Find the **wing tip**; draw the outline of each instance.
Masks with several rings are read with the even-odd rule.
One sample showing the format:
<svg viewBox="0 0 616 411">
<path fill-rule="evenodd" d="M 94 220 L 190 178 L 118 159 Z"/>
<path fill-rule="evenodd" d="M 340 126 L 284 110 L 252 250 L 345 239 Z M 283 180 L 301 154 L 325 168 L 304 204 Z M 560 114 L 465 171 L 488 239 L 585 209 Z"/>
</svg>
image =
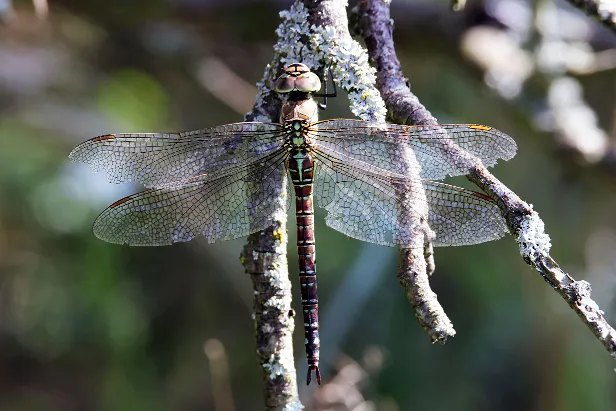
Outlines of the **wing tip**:
<svg viewBox="0 0 616 411">
<path fill-rule="evenodd" d="M 502 143 L 500 153 L 500 158 L 507 161 L 513 158 L 517 153 L 518 146 L 515 140 L 510 136 L 508 134 L 494 128 L 490 128 L 490 132 L 494 133 L 494 135 L 500 139 Z"/>
<path fill-rule="evenodd" d="M 118 207 L 136 198 L 141 194 L 155 190 L 147 190 L 140 193 L 133 194 L 122 198 L 116 201 L 103 210 L 95 220 L 92 227 L 93 234 L 99 239 L 108 243 L 125 246 L 138 247 L 168 246 L 178 242 L 190 241 L 188 240 L 179 240 L 170 235 L 163 237 L 159 235 L 152 235 L 157 233 L 146 228 L 147 226 L 133 220 L 126 220 L 123 218 L 133 213 L 125 214 L 117 210 Z"/>
<path fill-rule="evenodd" d="M 503 160 L 507 161 L 513 158 L 517 153 L 518 147 L 516 142 L 512 137 L 505 133 L 501 132 L 501 136 L 508 144 L 507 148 L 508 149 L 504 150 L 504 153 L 502 157 Z"/>
<path fill-rule="evenodd" d="M 516 141 L 509 135 L 497 129 L 492 127 L 479 124 L 468 124 L 466 125 L 469 129 L 480 132 L 484 132 L 492 136 L 501 140 L 498 152 L 498 156 L 493 163 L 496 164 L 497 160 L 500 159 L 507 161 L 513 158 L 517 153 L 517 149 L 518 149 Z"/>
<path fill-rule="evenodd" d="M 75 158 L 77 153 L 87 146 L 93 143 L 97 143 L 103 141 L 111 140 L 117 137 L 113 134 L 104 134 L 84 141 L 79 144 L 70 152 L 69 157 L 75 161 L 80 161 Z"/>
<path fill-rule="evenodd" d="M 82 147 L 85 143 L 86 142 L 82 143 L 81 143 L 72 149 L 68 156 L 69 159 L 73 162 L 80 162 L 82 161 L 78 156 L 82 148 Z"/>
</svg>

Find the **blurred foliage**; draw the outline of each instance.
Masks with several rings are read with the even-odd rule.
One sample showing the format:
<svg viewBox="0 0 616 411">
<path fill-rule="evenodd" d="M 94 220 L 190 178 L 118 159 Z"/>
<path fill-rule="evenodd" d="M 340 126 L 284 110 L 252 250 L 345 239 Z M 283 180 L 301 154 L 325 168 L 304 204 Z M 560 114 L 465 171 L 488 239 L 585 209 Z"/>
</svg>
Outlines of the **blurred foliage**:
<svg viewBox="0 0 616 411">
<path fill-rule="evenodd" d="M 37 18 L 31 2 L 15 1 L 11 13 L 3 2 L 4 23 L 0 27 L 0 410 L 224 410 L 213 405 L 221 383 L 212 372 L 214 361 L 225 361 L 235 410 L 263 409 L 259 373 L 254 354 L 251 287 L 238 260 L 243 240 L 210 245 L 200 240 L 164 248 L 127 248 L 101 243 L 91 234 L 91 222 L 106 205 L 139 187 L 111 185 L 82 165 L 68 163 L 67 156 L 73 146 L 90 137 L 113 131 L 162 131 L 197 128 L 242 120 L 243 113 L 235 113 L 198 81 L 197 68 L 204 59 L 215 57 L 248 83 L 257 82 L 271 57 L 278 11 L 288 3 L 196 0 L 87 2 L 64 0 L 52 2 L 46 19 Z M 522 261 L 512 238 L 472 247 L 437 249 L 433 286 L 459 334 L 444 346 L 433 346 L 419 326 L 396 278 L 397 251 L 363 244 L 325 227 L 323 210 L 317 210 L 321 307 L 325 313 L 335 299 L 343 298 L 356 315 L 340 311 L 323 318 L 323 339 L 336 337 L 337 344 L 323 345 L 325 381 L 359 375 L 358 392 L 343 395 L 380 410 L 616 410 L 614 363 L 566 304 Z M 532 78 L 524 85 L 525 101 L 506 98 L 487 85 L 480 68 L 465 58 L 455 35 L 483 24 L 495 26 L 490 1 L 467 5 L 452 25 L 439 24 L 438 16 L 449 16 L 447 1 L 435 6 L 405 1 L 393 10 L 398 52 L 416 95 L 443 122 L 487 123 L 515 137 L 520 152 L 512 161 L 498 165 L 493 172 L 540 213 L 552 238 L 554 258 L 576 278 L 591 281 L 596 300 L 615 322 L 616 253 L 615 175 L 611 169 L 589 165 L 562 151 L 554 134 L 537 128 L 536 117 L 544 107 L 547 79 Z M 598 116 L 598 123 L 614 137 L 616 84 L 614 69 L 577 77 L 584 87 L 584 96 Z M 374 275 L 367 297 L 361 301 L 343 284 L 348 277 L 361 282 Z M 587 40 L 592 49 L 616 49 L 616 41 L 598 33 Z M 305 368 L 301 324 L 297 321 L 295 345 L 300 376 Z M 325 117 L 350 116 L 343 97 L 333 101 Z M 306 404 L 320 410 L 319 394 L 313 386 L 301 391 Z M 294 230 L 290 230 L 290 272 L 298 295 L 294 241 Z M 368 272 L 353 264 L 363 257 L 388 261 Z M 203 344 L 209 340 L 223 344 L 216 357 L 204 353 Z M 452 183 L 473 187 L 461 177 Z M 538 39 L 530 35 L 527 48 Z"/>
</svg>

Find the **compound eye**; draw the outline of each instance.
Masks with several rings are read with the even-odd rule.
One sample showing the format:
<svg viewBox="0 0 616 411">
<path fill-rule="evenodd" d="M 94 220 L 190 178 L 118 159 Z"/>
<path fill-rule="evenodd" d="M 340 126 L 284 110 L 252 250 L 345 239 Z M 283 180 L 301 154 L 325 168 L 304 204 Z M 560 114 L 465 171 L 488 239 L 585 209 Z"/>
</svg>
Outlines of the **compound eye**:
<svg viewBox="0 0 616 411">
<path fill-rule="evenodd" d="M 296 79 L 286 74 L 282 74 L 277 80 L 275 86 L 276 91 L 280 93 L 288 93 L 294 90 L 296 87 L 295 83 Z"/>
<path fill-rule="evenodd" d="M 295 82 L 295 86 L 298 91 L 304 92 L 308 92 L 310 93 L 319 91 L 321 87 L 321 82 L 319 78 L 316 74 L 311 72 L 306 73 L 302 74 L 297 78 Z"/>
</svg>

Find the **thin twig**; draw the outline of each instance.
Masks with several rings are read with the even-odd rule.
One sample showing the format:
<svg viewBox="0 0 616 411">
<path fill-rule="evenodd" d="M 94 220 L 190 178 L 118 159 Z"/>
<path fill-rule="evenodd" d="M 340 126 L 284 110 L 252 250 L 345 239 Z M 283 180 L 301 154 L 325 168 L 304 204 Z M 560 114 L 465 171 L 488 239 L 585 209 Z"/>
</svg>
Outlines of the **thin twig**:
<svg viewBox="0 0 616 411">
<path fill-rule="evenodd" d="M 516 237 L 523 260 L 539 272 L 544 279 L 552 286 L 587 325 L 612 356 L 616 357 L 616 332 L 603 317 L 603 313 L 590 296 L 590 285 L 585 281 L 576 281 L 561 269 L 549 254 L 550 245 L 549 238 L 544 231 L 543 223 L 536 212 L 496 178 L 481 164 L 474 164 L 470 169 L 467 178 L 487 193 L 498 205 L 512 235 Z M 369 53 L 383 79 L 379 78 L 377 85 L 384 95 L 389 115 L 395 122 L 415 124 L 437 124 L 436 120 L 408 89 L 395 53 L 390 31 L 375 28 L 391 25 L 389 5 L 379 0 L 368 0 L 362 6 L 365 13 L 369 13 L 362 21 L 367 25 L 361 28 L 367 44 L 373 43 L 369 48 Z M 450 152 L 453 161 L 460 154 L 453 147 Z"/>
</svg>

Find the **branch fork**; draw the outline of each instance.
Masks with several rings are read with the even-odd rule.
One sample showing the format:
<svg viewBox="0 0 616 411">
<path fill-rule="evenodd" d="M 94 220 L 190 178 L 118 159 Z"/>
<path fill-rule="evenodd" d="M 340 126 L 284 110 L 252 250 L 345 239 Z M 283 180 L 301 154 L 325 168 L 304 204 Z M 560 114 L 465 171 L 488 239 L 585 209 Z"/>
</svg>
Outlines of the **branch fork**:
<svg viewBox="0 0 616 411">
<path fill-rule="evenodd" d="M 272 63 L 266 67 L 253 110 L 245 117 L 249 121 L 278 121 L 281 98 L 266 85 L 280 72 L 283 64 L 293 61 L 301 61 L 315 70 L 330 69 L 338 86 L 348 92 L 353 113 L 362 119 L 379 122 L 387 119 L 398 124 L 437 125 L 437 121 L 411 92 L 409 82 L 403 75 L 395 52 L 392 34 L 393 29 L 388 0 L 363 0 L 352 12 L 353 31 L 362 36 L 367 46 L 367 51 L 350 37 L 345 1 L 325 0 L 297 0 L 289 10 L 281 13 L 283 21 L 277 31 L 279 38 Z M 242 256 L 243 262 L 255 285 L 256 338 L 259 345 L 259 360 L 265 380 L 264 390 L 268 409 L 284 410 L 301 409 L 298 397 L 295 370 L 291 362 L 285 360 L 293 357 L 290 338 L 293 328 L 293 319 L 290 315 L 290 287 L 286 263 L 286 234 L 284 230 L 285 214 L 277 227 L 250 236 Z M 469 179 L 485 192 L 498 206 L 512 235 L 517 239 L 523 260 L 536 270 L 562 297 L 587 325 L 612 356 L 616 357 L 616 332 L 607 322 L 597 304 L 592 300 L 590 285 L 585 281 L 576 281 L 561 269 L 549 254 L 551 244 L 543 223 L 535 211 L 488 171 L 481 163 L 468 159 Z M 429 276 L 434 270 L 433 250 L 426 230 L 416 229 L 415 248 L 401 249 L 401 266 L 398 276 L 421 324 L 433 341 L 443 343 L 456 332 L 429 286 Z M 453 144 L 450 151 L 453 162 L 465 155 Z M 427 216 L 420 216 L 413 226 L 422 227 Z M 262 342 L 269 350 L 260 349 Z"/>
</svg>

